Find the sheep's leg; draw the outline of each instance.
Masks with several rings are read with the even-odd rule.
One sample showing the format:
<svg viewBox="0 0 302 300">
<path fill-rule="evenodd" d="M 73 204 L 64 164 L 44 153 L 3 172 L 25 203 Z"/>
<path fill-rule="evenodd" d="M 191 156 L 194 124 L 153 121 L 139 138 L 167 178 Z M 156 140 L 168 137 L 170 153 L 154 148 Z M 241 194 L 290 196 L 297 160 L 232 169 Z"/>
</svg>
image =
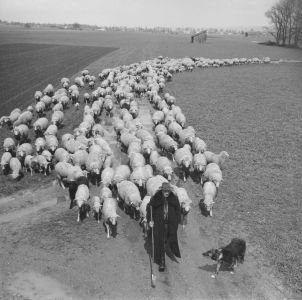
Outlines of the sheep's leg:
<svg viewBox="0 0 302 300">
<path fill-rule="evenodd" d="M 81 221 L 80 220 L 80 211 L 78 209 L 78 213 L 77 222 Z"/>
<path fill-rule="evenodd" d="M 111 238 L 110 237 L 110 228 L 109 224 L 106 223 L 105 225 L 106 227 L 107 235 L 107 239 Z"/>
<path fill-rule="evenodd" d="M 213 215 L 212 208 L 211 208 L 209 214 L 211 218 Z"/>
</svg>

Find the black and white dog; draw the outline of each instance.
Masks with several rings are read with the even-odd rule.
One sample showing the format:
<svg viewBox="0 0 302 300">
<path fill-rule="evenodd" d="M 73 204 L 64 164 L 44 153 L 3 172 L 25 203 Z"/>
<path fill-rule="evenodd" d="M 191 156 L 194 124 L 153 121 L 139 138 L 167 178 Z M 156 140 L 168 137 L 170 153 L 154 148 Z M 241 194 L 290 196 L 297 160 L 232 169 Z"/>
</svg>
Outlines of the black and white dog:
<svg viewBox="0 0 302 300">
<path fill-rule="evenodd" d="M 223 262 L 229 265 L 232 273 L 234 272 L 234 268 L 236 267 L 238 263 L 243 263 L 246 249 L 246 243 L 243 239 L 235 238 L 231 240 L 232 241 L 228 245 L 218 249 L 212 249 L 201 254 L 204 256 L 210 257 L 212 260 L 217 261 L 216 271 L 215 275 L 211 275 L 214 279 L 216 274 L 216 277 Z"/>
</svg>

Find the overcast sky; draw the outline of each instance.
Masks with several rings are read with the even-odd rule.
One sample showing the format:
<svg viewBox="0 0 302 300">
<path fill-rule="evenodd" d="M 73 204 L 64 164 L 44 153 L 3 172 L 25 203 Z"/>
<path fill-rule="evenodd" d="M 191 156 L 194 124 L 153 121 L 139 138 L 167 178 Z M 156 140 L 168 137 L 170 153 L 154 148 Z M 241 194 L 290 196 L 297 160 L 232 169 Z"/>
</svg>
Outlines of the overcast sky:
<svg viewBox="0 0 302 300">
<path fill-rule="evenodd" d="M 72 23 L 76 22 L 86 24 L 103 26 L 145 26 L 152 27 L 156 26 L 179 27 L 225 27 L 248 26 L 262 26 L 268 24 L 268 20 L 264 14 L 277 0 L 0 0 L 0 19 L 8 21 L 51 23 Z"/>
</svg>

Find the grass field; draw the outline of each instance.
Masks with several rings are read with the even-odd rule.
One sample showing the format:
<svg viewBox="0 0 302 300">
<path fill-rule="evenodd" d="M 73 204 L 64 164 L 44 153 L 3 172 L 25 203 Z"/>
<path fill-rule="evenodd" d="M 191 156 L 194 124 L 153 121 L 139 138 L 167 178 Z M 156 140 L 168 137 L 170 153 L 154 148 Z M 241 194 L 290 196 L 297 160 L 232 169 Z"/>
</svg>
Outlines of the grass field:
<svg viewBox="0 0 302 300">
<path fill-rule="evenodd" d="M 231 157 L 223 173 L 224 179 L 214 209 L 214 219 L 200 218 L 201 225 L 209 235 L 213 235 L 222 244 L 233 236 L 239 235 L 248 240 L 248 248 L 256 264 L 262 264 L 275 275 L 275 270 L 284 283 L 300 293 L 302 289 L 301 232 L 302 221 L 301 192 L 302 163 L 301 116 L 302 108 L 301 97 L 302 63 L 287 63 L 266 65 L 256 65 L 214 69 L 196 70 L 191 73 L 176 74 L 172 82 L 167 85 L 167 91 L 174 95 L 187 117 L 188 123 L 196 128 L 198 135 L 206 141 L 210 150 L 216 152 L 227 150 Z M 10 53 L 18 59 L 17 48 L 13 44 L 22 44 L 24 55 L 20 56 L 17 66 L 29 71 L 22 73 L 23 79 L 20 84 L 16 71 L 7 72 L 0 68 L 1 94 L 10 96 L 1 97 L 1 102 L 6 101 L 6 97 L 18 97 L 15 87 L 8 92 L 8 86 L 20 86 L 19 92 L 28 89 L 36 90 L 32 85 L 38 84 L 39 80 L 47 80 L 43 70 L 46 57 L 53 57 L 53 62 L 60 61 L 56 70 L 48 66 L 48 74 L 57 82 L 60 77 L 67 76 L 73 77 L 86 67 L 96 76 L 103 68 L 132 63 L 161 55 L 173 57 L 198 56 L 217 58 L 268 56 L 274 59 L 285 59 L 302 60 L 301 50 L 272 47 L 252 43 L 253 38 L 231 37 L 210 37 L 205 45 L 190 44 L 187 36 L 169 36 L 160 34 L 44 31 L 5 31 L 0 29 L 0 48 L 3 52 L 3 56 L 9 57 Z M 46 177 L 36 174 L 31 178 L 27 176 L 15 184 L 0 174 L 1 194 L 8 194 L 26 187 L 37 187 L 48 184 L 53 177 Z M 81 114 L 73 110 L 69 116 L 62 133 L 70 131 L 78 124 Z M 190 194 L 199 197 L 200 191 L 189 182 Z M 75 53 L 84 60 L 78 65 L 74 65 Z M 66 60 L 74 67 L 68 74 L 64 64 Z M 119 49 L 110 53 L 97 47 L 110 47 Z M 24 105 L 23 98 L 19 100 L 8 109 Z M 5 130 L 1 130 L 0 140 L 11 133 Z M 36 51 L 45 57 L 36 62 Z M 8 63 L 10 59 L 4 59 L 0 55 L 1 64 Z M 86 61 L 87 54 L 86 49 L 92 56 Z"/>
</svg>

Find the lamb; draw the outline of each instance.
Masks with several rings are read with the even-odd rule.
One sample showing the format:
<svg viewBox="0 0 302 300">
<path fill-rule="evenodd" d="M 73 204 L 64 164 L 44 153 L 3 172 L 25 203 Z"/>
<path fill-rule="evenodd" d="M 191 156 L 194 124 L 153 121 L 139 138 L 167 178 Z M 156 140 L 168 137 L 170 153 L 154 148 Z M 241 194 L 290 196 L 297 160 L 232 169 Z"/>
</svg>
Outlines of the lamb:
<svg viewBox="0 0 302 300">
<path fill-rule="evenodd" d="M 220 167 L 215 163 L 211 163 L 206 166 L 206 169 L 202 177 L 203 182 L 208 181 L 212 181 L 215 185 L 218 188 L 220 184 L 223 179 L 222 177 L 222 173 Z"/>
<path fill-rule="evenodd" d="M 31 144 L 29 143 L 23 143 L 17 147 L 16 156 L 20 161 L 21 162 L 23 163 L 24 159 L 25 159 L 26 155 L 30 155 L 33 154 L 33 148 Z"/>
<path fill-rule="evenodd" d="M 15 139 L 20 143 L 18 144 L 20 144 L 28 140 L 29 129 L 27 125 L 23 124 L 19 125 L 20 126 L 15 127 L 13 131 Z"/>
<path fill-rule="evenodd" d="M 90 194 L 89 189 L 86 184 L 82 184 L 78 186 L 75 196 L 75 201 L 78 207 L 78 213 L 77 222 L 82 221 L 85 217 L 89 217 L 90 205 L 87 203 L 90 197 Z"/>
<path fill-rule="evenodd" d="M 163 176 L 164 177 L 169 181 L 171 181 L 172 180 L 173 170 L 171 163 L 171 162 L 167 157 L 163 156 L 162 156 L 158 158 L 155 165 L 155 168 L 158 174 Z"/>
<path fill-rule="evenodd" d="M 140 205 L 142 201 L 138 187 L 132 182 L 127 180 L 125 180 L 117 184 L 118 200 L 122 200 L 123 201 L 124 209 L 132 212 L 134 217 L 136 217 L 139 210 Z"/>
<path fill-rule="evenodd" d="M 46 156 L 41 155 L 37 155 L 37 161 L 39 168 L 40 173 L 44 172 L 45 177 L 50 170 L 50 164 L 45 157 Z"/>
<path fill-rule="evenodd" d="M 128 180 L 130 177 L 131 172 L 129 166 L 125 165 L 120 165 L 118 166 L 117 166 L 114 172 L 114 174 L 112 182 L 115 186 L 119 183 L 125 180 Z"/>
<path fill-rule="evenodd" d="M 51 117 L 51 124 L 56 125 L 58 127 L 62 126 L 63 125 L 64 117 L 64 113 L 61 111 L 54 111 Z"/>
<path fill-rule="evenodd" d="M 193 157 L 192 155 L 190 146 L 186 144 L 181 148 L 178 149 L 175 153 L 175 160 L 178 166 L 182 169 L 183 175 L 183 180 L 186 181 L 186 177 L 189 175 L 191 164 L 192 166 Z"/>
<path fill-rule="evenodd" d="M 217 188 L 213 182 L 209 181 L 208 181 L 204 183 L 203 188 L 203 203 L 208 214 L 212 217 L 213 213 L 212 210 L 214 202 L 215 197 L 216 199 L 217 193 Z"/>
<path fill-rule="evenodd" d="M 151 199 L 151 197 L 147 195 L 143 198 L 141 205 L 140 206 L 140 224 L 143 226 L 144 230 L 144 234 L 146 234 L 148 228 L 147 217 L 147 206 L 149 203 Z"/>
<path fill-rule="evenodd" d="M 51 135 L 56 136 L 58 132 L 58 127 L 56 125 L 50 124 L 52 125 L 49 125 L 44 133 L 45 138 L 47 135 Z"/>
<path fill-rule="evenodd" d="M 32 155 L 27 155 L 24 160 L 24 167 L 25 171 L 30 170 L 31 176 L 33 175 L 33 171 L 37 168 L 38 163 L 36 157 L 35 157 Z"/>
<path fill-rule="evenodd" d="M 204 153 L 206 150 L 207 146 L 205 142 L 200 138 L 199 137 L 195 137 L 194 142 L 193 140 L 192 148 L 195 154 L 196 153 Z"/>
<path fill-rule="evenodd" d="M 100 216 L 103 204 L 103 203 L 100 198 L 101 197 L 95 196 L 93 196 L 92 199 L 93 207 L 93 211 L 96 218 L 99 224 L 100 220 Z"/>
<path fill-rule="evenodd" d="M 10 175 L 12 179 L 18 179 L 23 175 L 22 170 L 22 168 L 21 163 L 17 157 L 12 157 L 9 162 L 9 167 L 12 173 Z"/>
<path fill-rule="evenodd" d="M 149 160 L 150 165 L 153 167 L 155 167 L 157 159 L 160 157 L 161 157 L 159 153 L 155 150 L 153 150 L 150 155 Z"/>
<path fill-rule="evenodd" d="M 134 169 L 130 176 L 130 181 L 137 185 L 139 189 L 145 189 L 147 180 L 153 176 L 153 171 L 151 166 L 150 165 L 146 165 L 144 166 L 138 167 Z"/>
<path fill-rule="evenodd" d="M 195 138 L 195 130 L 192 126 L 188 126 L 188 127 L 182 130 L 179 134 L 179 141 L 181 146 L 188 144 L 192 145 Z"/>
<path fill-rule="evenodd" d="M 24 111 L 24 112 L 20 114 L 18 118 L 13 124 L 13 126 L 14 128 L 22 124 L 30 126 L 31 124 L 32 118 L 33 120 L 33 116 L 32 112 L 28 111 Z"/>
<path fill-rule="evenodd" d="M 37 114 L 39 117 L 43 116 L 46 108 L 45 103 L 41 101 L 39 101 L 35 106 L 35 110 Z"/>
<path fill-rule="evenodd" d="M 209 151 L 205 151 L 204 153 L 208 164 L 211 163 L 215 163 L 219 166 L 222 171 L 225 164 L 226 159 L 229 158 L 229 154 L 225 151 L 221 151 L 219 154 L 215 154 L 215 153 Z"/>
<path fill-rule="evenodd" d="M 11 153 L 9 152 L 4 152 L 1 158 L 1 166 L 3 173 L 4 174 L 6 175 L 9 169 L 9 163 L 12 157 Z"/>
<path fill-rule="evenodd" d="M 146 186 L 147 194 L 148 196 L 153 197 L 155 194 L 159 189 L 164 182 L 168 182 L 168 180 L 164 177 L 160 175 L 156 175 L 147 180 Z"/>
<path fill-rule="evenodd" d="M 193 168 L 195 172 L 195 173 L 200 175 L 200 179 L 202 185 L 203 182 L 202 181 L 202 175 L 204 172 L 206 168 L 207 163 L 205 155 L 201 153 L 196 153 L 193 157 Z"/>
<path fill-rule="evenodd" d="M 36 139 L 35 142 L 35 148 L 37 153 L 39 154 L 45 149 L 46 145 L 46 140 L 44 138 L 40 137 Z"/>
<path fill-rule="evenodd" d="M 177 145 L 176 141 L 175 141 L 168 135 L 163 133 L 159 133 L 158 136 L 158 142 L 161 149 L 168 153 L 171 153 L 173 157 L 173 155 L 177 149 Z"/>
<path fill-rule="evenodd" d="M 165 117 L 163 112 L 161 111 L 156 111 L 153 113 L 152 120 L 155 126 L 163 122 L 164 121 L 164 117 Z"/>
<path fill-rule="evenodd" d="M 107 237 L 108 240 L 112 234 L 112 230 L 111 228 L 113 225 L 116 229 L 117 223 L 117 218 L 120 217 L 117 213 L 117 203 L 116 199 L 109 197 L 108 197 L 104 199 L 103 207 L 102 208 L 102 212 L 103 222 L 106 227 Z"/>
<path fill-rule="evenodd" d="M 76 165 L 84 169 L 86 164 L 86 160 L 88 157 L 88 153 L 84 150 L 77 150 L 75 153 L 70 155 L 71 163 L 72 161 L 73 165 Z"/>
<path fill-rule="evenodd" d="M 14 153 L 15 151 L 16 145 L 14 139 L 13 139 L 9 137 L 10 138 L 5 138 L 3 142 L 3 148 L 5 152 L 9 152 Z"/>
<path fill-rule="evenodd" d="M 108 187 L 112 186 L 113 179 L 114 175 L 114 169 L 110 167 L 107 167 L 103 169 L 101 176 L 101 181 L 104 186 Z"/>
<path fill-rule="evenodd" d="M 44 117 L 38 119 L 34 122 L 33 126 L 34 130 L 36 136 L 42 136 L 44 132 L 45 132 L 48 127 L 48 119 Z"/>
<path fill-rule="evenodd" d="M 64 148 L 57 148 L 55 152 L 54 153 L 54 157 L 57 163 L 58 162 L 69 162 L 71 160 L 70 155 Z"/>
<path fill-rule="evenodd" d="M 55 138 L 57 137 L 52 135 L 48 135 L 45 137 L 46 143 L 46 148 L 52 153 L 56 152 L 55 151 L 58 147 L 59 143 L 57 138 Z"/>
<path fill-rule="evenodd" d="M 135 168 L 144 166 L 146 163 L 144 156 L 140 153 L 132 153 L 130 157 L 129 163 L 132 170 L 136 169 Z"/>
</svg>

